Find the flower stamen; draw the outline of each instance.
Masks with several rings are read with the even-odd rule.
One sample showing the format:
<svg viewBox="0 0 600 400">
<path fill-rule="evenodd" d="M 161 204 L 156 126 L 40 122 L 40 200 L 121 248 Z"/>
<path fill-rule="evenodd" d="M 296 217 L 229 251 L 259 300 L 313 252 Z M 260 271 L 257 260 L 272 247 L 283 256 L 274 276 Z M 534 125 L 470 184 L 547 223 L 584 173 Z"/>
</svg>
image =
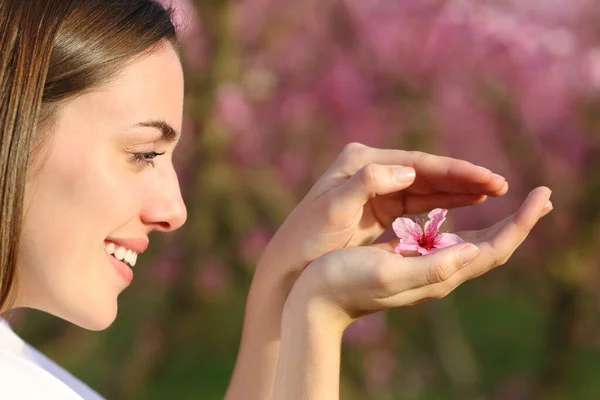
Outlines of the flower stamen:
<svg viewBox="0 0 600 400">
<path fill-rule="evenodd" d="M 450 233 L 440 233 L 439 228 L 446 219 L 447 209 L 434 209 L 428 215 L 429 220 L 424 223 L 415 217 L 415 222 L 408 218 L 397 218 L 392 225 L 394 231 L 401 241 L 395 249 L 396 253 L 417 251 L 422 255 L 433 253 L 439 249 L 463 242 L 464 242 L 458 235 Z"/>
</svg>

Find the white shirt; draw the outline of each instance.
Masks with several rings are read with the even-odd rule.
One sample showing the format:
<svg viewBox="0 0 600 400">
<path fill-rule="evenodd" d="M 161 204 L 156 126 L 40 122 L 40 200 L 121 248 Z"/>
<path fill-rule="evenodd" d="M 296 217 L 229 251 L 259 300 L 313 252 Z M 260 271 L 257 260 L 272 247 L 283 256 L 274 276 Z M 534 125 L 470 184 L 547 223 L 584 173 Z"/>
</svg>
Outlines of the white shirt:
<svg viewBox="0 0 600 400">
<path fill-rule="evenodd" d="M 104 399 L 78 379 L 65 370 L 46 356 L 31 346 L 14 333 L 8 323 L 0 318 L 0 399 L 12 400 L 46 399 L 51 400 L 99 400 Z"/>
</svg>

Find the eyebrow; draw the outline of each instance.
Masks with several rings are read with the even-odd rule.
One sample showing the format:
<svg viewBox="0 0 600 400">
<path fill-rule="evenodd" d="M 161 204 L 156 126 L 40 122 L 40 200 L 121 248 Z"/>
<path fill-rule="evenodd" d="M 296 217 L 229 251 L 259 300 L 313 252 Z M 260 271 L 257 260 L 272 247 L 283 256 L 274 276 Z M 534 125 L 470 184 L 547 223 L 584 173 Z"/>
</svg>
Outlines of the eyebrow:
<svg viewBox="0 0 600 400">
<path fill-rule="evenodd" d="M 147 121 L 141 122 L 135 125 L 139 127 L 149 127 L 157 129 L 162 132 L 162 139 L 170 143 L 176 141 L 178 134 L 173 127 L 163 120 L 151 120 Z"/>
</svg>

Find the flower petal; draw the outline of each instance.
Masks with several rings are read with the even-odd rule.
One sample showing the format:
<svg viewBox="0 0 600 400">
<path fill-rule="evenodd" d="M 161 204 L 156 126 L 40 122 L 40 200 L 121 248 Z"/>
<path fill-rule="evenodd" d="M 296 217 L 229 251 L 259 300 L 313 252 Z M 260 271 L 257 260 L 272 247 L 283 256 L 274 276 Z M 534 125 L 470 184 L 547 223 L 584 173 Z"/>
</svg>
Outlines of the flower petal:
<svg viewBox="0 0 600 400">
<path fill-rule="evenodd" d="M 410 252 L 419 251 L 420 247 L 415 241 L 414 243 L 408 242 L 404 242 L 401 240 L 394 250 L 395 253 L 399 254 L 403 252 Z"/>
<path fill-rule="evenodd" d="M 464 242 L 464 240 L 457 235 L 456 234 L 448 233 L 443 233 L 439 235 L 438 234 L 438 239 L 436 241 L 435 247 L 439 249 L 457 244 Z"/>
<path fill-rule="evenodd" d="M 428 214 L 429 221 L 426 222 L 424 228 L 425 235 L 429 236 L 433 236 L 437 235 L 440 227 L 446 219 L 446 215 L 449 210 L 437 208 L 433 210 Z"/>
<path fill-rule="evenodd" d="M 411 238 L 415 241 L 419 240 L 423 233 L 421 226 L 420 226 L 409 218 L 398 218 L 393 222 L 392 227 L 396 235 L 401 239 L 406 239 Z"/>
</svg>

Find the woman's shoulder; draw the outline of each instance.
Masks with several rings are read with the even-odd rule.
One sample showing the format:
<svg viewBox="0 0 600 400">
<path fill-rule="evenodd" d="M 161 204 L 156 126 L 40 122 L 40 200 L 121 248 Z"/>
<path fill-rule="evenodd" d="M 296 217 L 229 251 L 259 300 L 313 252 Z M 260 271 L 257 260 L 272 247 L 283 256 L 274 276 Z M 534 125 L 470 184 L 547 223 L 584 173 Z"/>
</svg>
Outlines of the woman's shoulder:
<svg viewBox="0 0 600 400">
<path fill-rule="evenodd" d="M 103 398 L 86 385 L 43 354 L 31 346 L 17 335 L 12 329 L 6 320 L 0 318 L 0 399 L 61 399 L 70 400 L 74 399 L 99 400 Z"/>
<path fill-rule="evenodd" d="M 76 400 L 82 400 L 78 395 L 62 382 L 46 371 L 36 365 L 7 352 L 0 351 L 0 397 L 3 399 L 25 399 L 34 398 Z"/>
</svg>

